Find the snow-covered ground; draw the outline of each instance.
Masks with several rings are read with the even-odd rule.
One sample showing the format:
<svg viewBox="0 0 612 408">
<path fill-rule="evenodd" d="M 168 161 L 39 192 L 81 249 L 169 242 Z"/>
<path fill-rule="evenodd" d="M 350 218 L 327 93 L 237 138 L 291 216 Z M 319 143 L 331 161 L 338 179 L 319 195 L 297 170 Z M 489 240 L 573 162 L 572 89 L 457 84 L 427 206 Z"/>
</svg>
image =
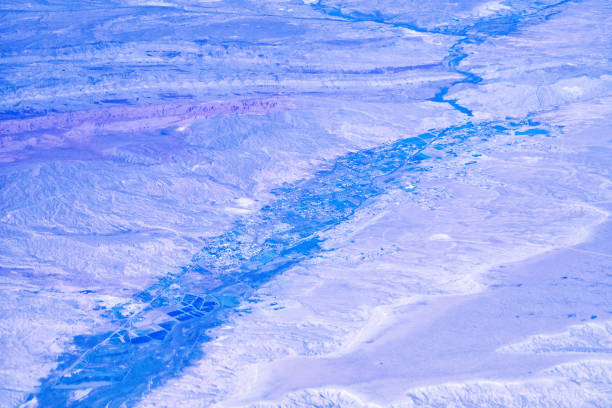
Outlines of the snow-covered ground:
<svg viewBox="0 0 612 408">
<path fill-rule="evenodd" d="M 612 6 L 606 1 L 366 1 L 356 0 L 286 1 L 13 1 L 0 5 L 0 407 L 79 407 L 609 407 L 612 400 L 612 220 L 612 69 Z"/>
</svg>

